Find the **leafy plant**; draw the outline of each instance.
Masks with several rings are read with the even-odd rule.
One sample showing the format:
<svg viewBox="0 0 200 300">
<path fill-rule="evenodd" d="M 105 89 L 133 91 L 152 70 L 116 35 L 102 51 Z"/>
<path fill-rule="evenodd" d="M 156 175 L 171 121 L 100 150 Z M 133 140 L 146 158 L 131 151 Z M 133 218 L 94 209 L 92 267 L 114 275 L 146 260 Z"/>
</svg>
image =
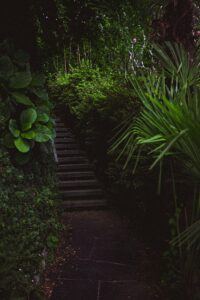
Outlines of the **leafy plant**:
<svg viewBox="0 0 200 300">
<path fill-rule="evenodd" d="M 27 153 L 34 147 L 35 143 L 43 143 L 54 139 L 55 135 L 54 128 L 54 122 L 50 115 L 50 111 L 52 106 L 48 99 L 48 95 L 44 87 L 45 79 L 43 75 L 31 73 L 30 68 L 28 55 L 21 50 L 16 51 L 10 43 L 6 42 L 0 45 L 0 51 L 1 55 L 0 60 L 0 71 L 1 89 L 0 96 L 1 106 L 6 105 L 7 107 L 7 112 L 3 111 L 3 115 L 2 126 L 3 132 L 1 133 L 2 143 L 10 149 L 15 149 L 22 153 Z"/>
<path fill-rule="evenodd" d="M 125 167 L 133 162 L 133 171 L 137 166 L 138 162 L 143 159 L 143 155 L 148 155 L 151 160 L 150 170 L 159 165 L 159 191 L 161 186 L 164 161 L 174 161 L 182 171 L 182 176 L 189 185 L 188 176 L 193 179 L 189 182 L 191 187 L 199 192 L 200 172 L 200 140 L 199 136 L 200 126 L 200 95 L 199 82 L 200 78 L 199 67 L 200 56 L 198 50 L 192 62 L 189 56 L 181 46 L 167 43 L 165 49 L 155 46 L 156 53 L 161 60 L 162 71 L 158 72 L 150 70 L 147 74 L 141 74 L 140 80 L 136 75 L 132 76 L 131 81 L 133 88 L 141 102 L 143 107 L 142 111 L 137 120 L 132 121 L 127 125 L 126 130 L 122 129 L 121 133 L 113 145 L 113 150 L 121 148 L 120 157 L 125 157 Z M 180 227 L 183 222 L 183 216 L 180 216 L 176 221 L 178 235 L 176 240 L 176 244 L 181 250 L 184 256 L 180 255 L 181 264 L 185 265 L 188 264 L 184 272 L 189 281 L 194 281 L 194 273 L 190 273 L 190 269 L 189 261 L 198 260 L 198 251 L 192 251 L 200 247 L 200 239 L 198 227 L 200 214 L 197 206 L 192 215 L 196 217 L 191 219 L 191 209 L 192 203 L 188 202 L 184 207 L 187 217 L 186 230 L 183 234 L 184 226 Z M 185 245 L 182 250 L 183 242 L 186 241 L 192 246 L 192 250 Z M 190 285 L 189 291 L 186 291 L 189 299 L 191 296 L 192 290 Z M 194 204 L 199 199 L 198 197 L 194 197 Z M 176 193 L 174 197 L 176 204 L 177 198 Z M 188 228 L 190 222 L 195 222 Z M 186 273 L 193 277 L 187 277 Z M 174 177 L 173 171 L 171 177 Z M 177 210 L 177 203 L 175 207 Z"/>
<path fill-rule="evenodd" d="M 40 281 L 45 263 L 51 261 L 56 246 L 58 242 L 58 233 L 61 227 L 58 221 L 57 210 L 55 198 L 55 179 L 53 175 L 54 171 L 54 167 L 50 156 L 46 156 L 42 158 L 46 161 L 45 167 L 35 159 L 23 168 L 17 168 L 12 165 L 8 152 L 4 148 L 0 148 L 0 195 L 0 257 L 0 298 L 5 300 L 18 299 L 27 299 L 34 293 L 40 289 Z"/>
</svg>

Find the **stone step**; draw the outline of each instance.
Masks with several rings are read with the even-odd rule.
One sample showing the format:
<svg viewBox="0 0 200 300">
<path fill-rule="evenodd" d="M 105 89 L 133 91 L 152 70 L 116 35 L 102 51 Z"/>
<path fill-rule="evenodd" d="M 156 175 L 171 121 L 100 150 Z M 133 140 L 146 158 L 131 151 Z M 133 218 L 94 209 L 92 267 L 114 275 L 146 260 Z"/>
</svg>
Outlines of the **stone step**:
<svg viewBox="0 0 200 300">
<path fill-rule="evenodd" d="M 82 201 L 83 200 L 74 200 L 68 199 L 70 200 L 63 201 L 62 206 L 64 209 L 83 208 L 103 207 L 105 207 L 107 205 L 107 201 L 104 199 L 92 199 L 88 200 L 86 199 Z"/>
<path fill-rule="evenodd" d="M 100 187 L 100 185 L 98 181 L 94 179 L 90 179 L 92 180 L 75 180 L 61 181 L 59 182 L 58 187 L 62 188 L 66 188 L 83 187 Z"/>
<path fill-rule="evenodd" d="M 103 196 L 103 193 L 101 189 L 83 189 L 81 190 L 66 190 L 60 191 L 59 195 L 60 194 L 63 197 L 80 197 L 93 196 L 97 197 L 98 196 Z"/>
<path fill-rule="evenodd" d="M 82 156 L 78 157 L 59 157 L 59 154 L 58 157 L 58 163 L 70 163 L 68 164 L 73 163 L 88 163 L 88 160 L 84 157 L 80 157 Z"/>
<path fill-rule="evenodd" d="M 72 170 L 81 171 L 83 170 L 88 171 L 93 169 L 93 166 L 90 164 L 59 164 L 58 167 L 58 171 L 64 171 L 62 170 L 70 171 Z"/>
<path fill-rule="evenodd" d="M 91 179 L 95 178 L 94 173 L 91 171 L 83 171 L 79 172 L 57 172 L 57 176 L 61 179 L 63 180 L 66 179 Z"/>
<path fill-rule="evenodd" d="M 77 148 L 77 144 L 73 144 L 61 143 L 55 143 L 56 152 L 58 149 L 66 149 L 64 150 L 71 149 L 76 150 Z"/>
<path fill-rule="evenodd" d="M 60 118 L 58 117 L 54 117 L 55 122 L 62 122 Z"/>
<path fill-rule="evenodd" d="M 60 121 L 56 121 L 56 127 L 65 127 L 65 125 L 62 121 L 58 120 Z"/>
<path fill-rule="evenodd" d="M 63 127 L 56 127 L 56 132 L 68 132 L 69 130 L 67 128 Z"/>
<path fill-rule="evenodd" d="M 77 150 L 57 150 L 57 153 L 58 157 L 67 156 L 71 157 L 71 156 L 73 157 L 75 155 L 83 155 L 86 153 L 83 151 L 79 150 L 75 149 Z"/>
<path fill-rule="evenodd" d="M 55 143 L 74 143 L 75 145 L 76 142 L 74 138 L 70 137 L 63 137 L 59 138 L 61 137 L 56 137 L 55 139 Z"/>
<path fill-rule="evenodd" d="M 62 138 L 69 137 L 74 137 L 71 131 L 66 131 L 68 132 L 60 132 L 56 134 L 56 137 L 60 138 L 64 137 Z"/>
</svg>

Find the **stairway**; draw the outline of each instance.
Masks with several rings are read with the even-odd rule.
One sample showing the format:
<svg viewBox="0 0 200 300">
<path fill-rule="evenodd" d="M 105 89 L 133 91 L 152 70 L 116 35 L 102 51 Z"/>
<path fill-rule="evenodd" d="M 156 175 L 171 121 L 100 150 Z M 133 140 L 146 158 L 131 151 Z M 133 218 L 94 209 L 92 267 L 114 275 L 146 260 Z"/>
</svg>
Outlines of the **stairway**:
<svg viewBox="0 0 200 300">
<path fill-rule="evenodd" d="M 56 137 L 54 143 L 57 160 L 57 165 L 58 187 L 61 195 L 59 195 L 63 202 L 63 206 L 66 208 L 84 208 L 101 207 L 106 205 L 105 195 L 101 186 L 95 176 L 93 165 L 89 162 L 84 152 L 80 150 L 75 138 L 71 130 L 65 127 L 65 125 L 60 118 L 56 118 Z"/>
</svg>

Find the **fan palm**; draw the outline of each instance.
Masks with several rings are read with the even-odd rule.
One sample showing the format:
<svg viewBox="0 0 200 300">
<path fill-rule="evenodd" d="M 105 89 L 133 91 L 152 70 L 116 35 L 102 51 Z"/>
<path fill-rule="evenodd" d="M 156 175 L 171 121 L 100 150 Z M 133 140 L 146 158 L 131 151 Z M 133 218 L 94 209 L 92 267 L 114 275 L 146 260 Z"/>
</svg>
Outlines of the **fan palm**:
<svg viewBox="0 0 200 300">
<path fill-rule="evenodd" d="M 167 43 L 164 50 L 159 46 L 155 46 L 155 51 L 161 62 L 161 72 L 150 71 L 146 74 L 143 74 L 139 77 L 135 75 L 130 79 L 135 92 L 142 104 L 143 109 L 137 120 L 131 120 L 124 131 L 118 137 L 112 147 L 112 151 L 120 146 L 120 156 L 126 157 L 125 167 L 133 161 L 137 162 L 142 156 L 143 148 L 153 160 L 150 166 L 150 170 L 158 164 L 162 165 L 162 161 L 167 157 L 173 157 L 177 159 L 182 166 L 193 177 L 196 188 L 199 188 L 200 178 L 200 78 L 200 74 L 199 67 L 200 59 L 199 50 L 192 61 L 187 53 L 180 45 Z M 199 224 L 200 210 L 194 220 L 194 224 L 182 234 L 181 242 L 188 241 L 192 244 L 200 241 L 200 233 Z"/>
</svg>

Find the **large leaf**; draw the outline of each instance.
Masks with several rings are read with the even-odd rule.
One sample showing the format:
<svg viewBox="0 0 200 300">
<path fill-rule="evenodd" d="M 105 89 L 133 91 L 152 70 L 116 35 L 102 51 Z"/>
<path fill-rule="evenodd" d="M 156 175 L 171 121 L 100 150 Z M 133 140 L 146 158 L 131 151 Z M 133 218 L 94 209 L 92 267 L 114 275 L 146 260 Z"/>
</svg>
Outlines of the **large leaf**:
<svg viewBox="0 0 200 300">
<path fill-rule="evenodd" d="M 30 98 L 25 95 L 25 94 L 18 92 L 13 92 L 12 95 L 15 99 L 17 103 L 23 104 L 29 106 L 34 106 L 34 103 L 29 99 Z"/>
<path fill-rule="evenodd" d="M 37 118 L 37 114 L 36 110 L 32 108 L 29 108 L 23 111 L 22 112 L 20 116 L 20 120 L 22 129 L 24 131 L 31 129 L 31 128 L 33 124 L 36 120 Z"/>
<path fill-rule="evenodd" d="M 37 116 L 38 114 L 37 119 L 38 122 L 47 123 L 49 120 L 49 115 L 43 112 L 39 111 L 37 111 Z"/>
<path fill-rule="evenodd" d="M 36 134 L 37 133 L 33 130 L 31 130 L 21 133 L 21 137 L 31 140 L 35 138 Z"/>
<path fill-rule="evenodd" d="M 20 131 L 18 127 L 17 121 L 13 119 L 12 118 L 9 122 L 9 129 L 12 134 L 15 138 L 19 137 L 20 133 Z"/>
<path fill-rule="evenodd" d="M 35 130 L 36 134 L 35 139 L 36 142 L 46 142 L 50 140 L 51 138 L 52 140 L 52 132 L 47 126 L 43 125 L 37 125 L 36 129 Z"/>
<path fill-rule="evenodd" d="M 16 72 L 10 79 L 10 88 L 17 89 L 22 89 L 28 87 L 31 82 L 32 78 L 31 75 L 32 74 L 28 71 L 24 72 Z"/>
<path fill-rule="evenodd" d="M 20 152 L 25 153 L 29 152 L 30 148 L 30 144 L 25 140 L 22 138 L 20 137 L 16 139 L 15 138 L 14 143 L 16 147 Z"/>
<path fill-rule="evenodd" d="M 5 78 L 3 79 L 7 79 L 11 76 L 12 76 L 14 69 L 13 65 L 9 57 L 7 56 L 2 56 L 0 59 L 0 77 Z"/>
</svg>

